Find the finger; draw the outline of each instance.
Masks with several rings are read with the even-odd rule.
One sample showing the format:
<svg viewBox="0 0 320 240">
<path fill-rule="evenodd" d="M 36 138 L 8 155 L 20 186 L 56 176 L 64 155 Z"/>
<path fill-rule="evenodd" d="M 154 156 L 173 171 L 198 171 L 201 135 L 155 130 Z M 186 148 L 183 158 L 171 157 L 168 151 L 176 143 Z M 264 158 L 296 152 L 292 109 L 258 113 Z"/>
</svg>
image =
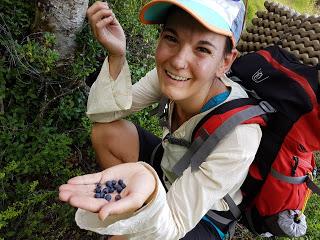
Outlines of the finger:
<svg viewBox="0 0 320 240">
<path fill-rule="evenodd" d="M 88 9 L 86 13 L 88 18 L 89 18 L 100 10 L 103 9 L 109 9 L 108 3 L 106 2 L 96 1 L 98 2 L 96 2 L 88 8 Z"/>
<path fill-rule="evenodd" d="M 133 212 L 142 206 L 144 202 L 141 198 L 134 194 L 131 194 L 117 201 L 111 202 L 103 206 L 102 207 L 99 212 L 99 217 L 102 221 L 108 217 L 110 215 L 118 215 L 120 214 Z"/>
<path fill-rule="evenodd" d="M 96 186 L 95 184 L 84 185 L 72 184 L 64 184 L 59 187 L 59 192 L 67 191 L 74 192 L 79 194 L 86 195 L 90 196 L 94 194 Z"/>
<path fill-rule="evenodd" d="M 59 194 L 59 200 L 64 202 L 68 202 L 70 198 L 73 194 L 75 192 L 65 190 L 64 191 L 60 191 Z"/>
<path fill-rule="evenodd" d="M 114 17 L 112 16 L 109 17 L 104 19 L 100 21 L 96 24 L 96 28 L 97 32 L 99 35 L 104 34 L 107 32 L 105 31 L 107 26 L 111 24 L 112 24 L 113 20 L 114 22 Z"/>
<path fill-rule="evenodd" d="M 103 9 L 97 12 L 93 15 L 92 15 L 90 19 L 90 23 L 95 24 L 102 20 L 111 16 L 114 16 L 113 11 L 109 9 Z"/>
<path fill-rule="evenodd" d="M 108 205 L 110 203 L 106 200 L 101 198 L 97 198 L 81 196 L 71 196 L 68 201 L 71 206 L 79 208 L 92 212 L 99 212 L 99 211 L 104 205 Z"/>
<path fill-rule="evenodd" d="M 102 177 L 102 172 L 98 172 L 98 173 L 89 174 L 80 176 L 77 176 L 68 180 L 68 184 L 80 184 L 84 185 L 89 184 L 95 184 L 100 182 Z"/>
<path fill-rule="evenodd" d="M 76 188 L 71 188 L 67 185 L 66 185 L 59 187 L 59 198 L 61 201 L 68 202 L 71 197 L 74 196 L 92 197 L 94 197 L 95 194 L 93 190 L 92 189 L 88 190 L 82 188 L 79 190 L 74 189 Z M 80 186 L 78 185 L 72 185 L 75 186 Z"/>
</svg>

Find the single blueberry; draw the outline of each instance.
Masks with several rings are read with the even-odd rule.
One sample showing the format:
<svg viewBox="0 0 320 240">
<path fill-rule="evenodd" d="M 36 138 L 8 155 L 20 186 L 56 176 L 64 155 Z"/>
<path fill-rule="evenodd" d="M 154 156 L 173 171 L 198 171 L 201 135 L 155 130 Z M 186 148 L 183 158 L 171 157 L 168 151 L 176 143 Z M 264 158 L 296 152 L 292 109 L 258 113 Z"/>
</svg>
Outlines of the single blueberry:
<svg viewBox="0 0 320 240">
<path fill-rule="evenodd" d="M 121 178 L 118 182 L 118 183 L 122 188 L 123 190 L 126 186 L 126 185 Z"/>
<path fill-rule="evenodd" d="M 100 198 L 101 196 L 101 194 L 99 193 L 97 193 L 93 196 L 96 198 Z"/>
<path fill-rule="evenodd" d="M 112 193 L 116 190 L 112 187 L 108 188 L 108 193 Z"/>
<path fill-rule="evenodd" d="M 111 201 L 112 197 L 110 194 L 106 194 L 104 197 L 107 201 Z"/>
<path fill-rule="evenodd" d="M 120 185 L 116 185 L 115 187 L 117 192 L 120 193 L 121 193 L 122 189 L 123 190 L 121 186 Z"/>
<path fill-rule="evenodd" d="M 112 187 L 112 181 L 107 181 L 106 184 L 106 186 L 111 187 Z"/>
<path fill-rule="evenodd" d="M 99 187 L 95 188 L 95 192 L 97 193 L 101 193 L 101 188 L 97 188 Z"/>
<path fill-rule="evenodd" d="M 117 201 L 121 199 L 121 196 L 120 195 L 116 195 L 115 197 L 115 201 Z"/>
<path fill-rule="evenodd" d="M 117 181 L 116 180 L 112 180 L 112 184 L 114 187 L 117 183 Z"/>
<path fill-rule="evenodd" d="M 106 194 L 109 192 L 109 188 L 107 187 L 103 189 L 102 192 Z"/>
</svg>

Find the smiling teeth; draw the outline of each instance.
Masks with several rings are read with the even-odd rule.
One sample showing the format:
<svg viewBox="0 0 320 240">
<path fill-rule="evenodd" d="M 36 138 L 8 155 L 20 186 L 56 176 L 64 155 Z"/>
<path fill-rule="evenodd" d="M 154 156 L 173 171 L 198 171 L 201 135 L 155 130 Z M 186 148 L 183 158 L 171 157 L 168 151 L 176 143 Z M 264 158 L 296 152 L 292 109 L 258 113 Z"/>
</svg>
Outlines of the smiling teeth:
<svg viewBox="0 0 320 240">
<path fill-rule="evenodd" d="M 178 76 L 175 75 L 167 71 L 166 72 L 169 76 L 175 80 L 181 81 L 185 81 L 189 79 L 189 78 Z"/>
</svg>

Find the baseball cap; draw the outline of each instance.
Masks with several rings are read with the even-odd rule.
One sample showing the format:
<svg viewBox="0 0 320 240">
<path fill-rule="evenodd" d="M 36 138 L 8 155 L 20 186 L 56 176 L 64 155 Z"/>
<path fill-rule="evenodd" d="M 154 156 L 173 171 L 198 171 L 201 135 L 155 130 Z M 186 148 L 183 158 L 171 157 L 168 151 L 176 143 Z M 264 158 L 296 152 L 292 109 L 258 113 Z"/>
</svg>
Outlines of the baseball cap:
<svg viewBox="0 0 320 240">
<path fill-rule="evenodd" d="M 161 24 L 165 22 L 169 8 L 174 5 L 182 9 L 188 13 L 209 30 L 216 33 L 230 37 L 235 47 L 239 39 L 243 28 L 245 13 L 245 6 L 242 0 L 152 0 L 141 9 L 139 18 L 142 23 L 147 24 Z"/>
</svg>

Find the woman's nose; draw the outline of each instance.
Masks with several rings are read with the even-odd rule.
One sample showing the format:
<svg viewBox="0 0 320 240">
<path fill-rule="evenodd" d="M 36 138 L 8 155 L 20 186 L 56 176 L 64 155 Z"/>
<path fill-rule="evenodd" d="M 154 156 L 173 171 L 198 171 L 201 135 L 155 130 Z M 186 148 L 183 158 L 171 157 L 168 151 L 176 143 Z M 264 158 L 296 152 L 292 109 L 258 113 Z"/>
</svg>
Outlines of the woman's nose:
<svg viewBox="0 0 320 240">
<path fill-rule="evenodd" d="M 188 63 L 190 56 L 190 50 L 189 50 L 186 48 L 179 48 L 178 50 L 174 52 L 172 57 L 171 60 L 171 65 L 176 69 L 186 69 L 188 65 Z"/>
</svg>

